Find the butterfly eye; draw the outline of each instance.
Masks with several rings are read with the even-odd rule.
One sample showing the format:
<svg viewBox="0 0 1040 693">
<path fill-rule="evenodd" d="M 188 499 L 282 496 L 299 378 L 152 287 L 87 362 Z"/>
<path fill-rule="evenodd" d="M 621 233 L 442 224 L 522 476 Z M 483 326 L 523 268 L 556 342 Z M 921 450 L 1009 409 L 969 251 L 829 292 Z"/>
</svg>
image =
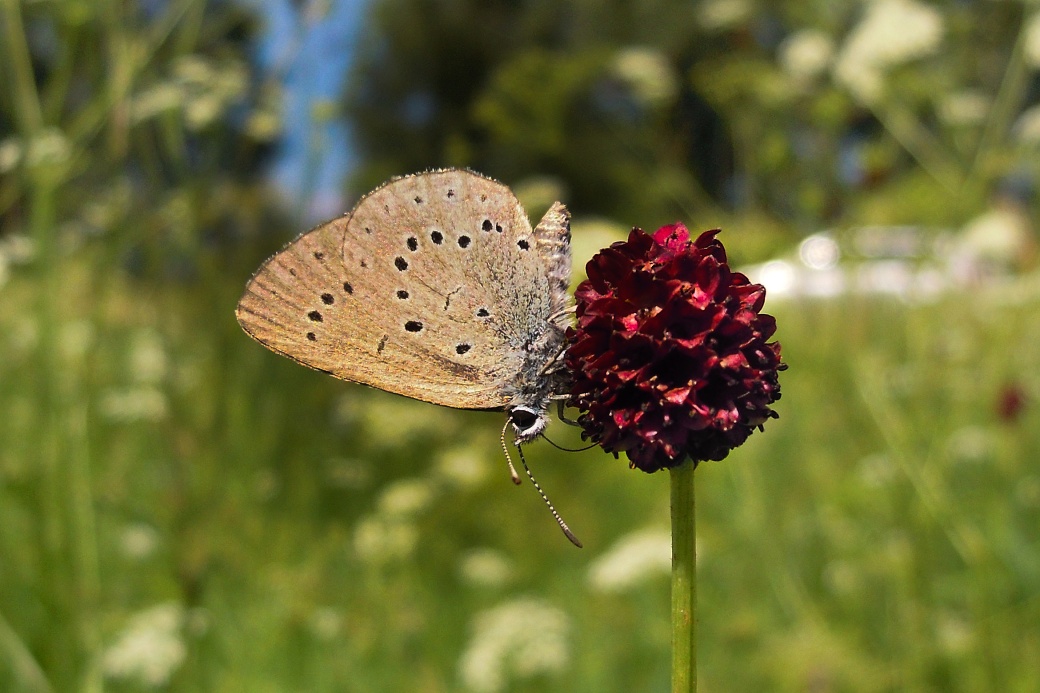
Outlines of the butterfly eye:
<svg viewBox="0 0 1040 693">
<path fill-rule="evenodd" d="M 517 407 L 509 411 L 509 418 L 518 435 L 522 436 L 531 432 L 544 426 L 538 414 L 526 407 Z"/>
</svg>

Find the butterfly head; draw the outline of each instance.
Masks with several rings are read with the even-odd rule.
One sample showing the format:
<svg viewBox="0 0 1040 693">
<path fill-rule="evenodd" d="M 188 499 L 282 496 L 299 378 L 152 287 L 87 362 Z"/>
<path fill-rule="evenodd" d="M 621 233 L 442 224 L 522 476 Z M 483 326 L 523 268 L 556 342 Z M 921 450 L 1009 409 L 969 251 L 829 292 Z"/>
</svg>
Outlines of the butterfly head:
<svg viewBox="0 0 1040 693">
<path fill-rule="evenodd" d="M 539 436 L 544 430 L 548 422 L 548 415 L 545 409 L 539 409 L 522 405 L 518 405 L 507 410 L 508 419 L 514 430 L 515 441 L 519 444 L 528 442 Z"/>
</svg>

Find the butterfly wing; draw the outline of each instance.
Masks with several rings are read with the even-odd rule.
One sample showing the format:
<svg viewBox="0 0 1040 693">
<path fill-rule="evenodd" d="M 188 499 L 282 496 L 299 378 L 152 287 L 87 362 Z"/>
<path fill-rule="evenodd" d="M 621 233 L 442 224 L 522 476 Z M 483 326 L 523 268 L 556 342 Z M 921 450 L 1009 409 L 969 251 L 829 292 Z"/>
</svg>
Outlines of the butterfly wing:
<svg viewBox="0 0 1040 693">
<path fill-rule="evenodd" d="M 531 336 L 542 333 L 555 305 L 548 261 L 519 202 L 506 186 L 466 170 L 444 170 L 395 179 L 363 198 L 352 212 L 302 235 L 267 261 L 251 279 L 238 305 L 237 318 L 246 332 L 269 348 L 300 363 L 345 379 L 429 402 L 462 408 L 501 408 L 508 403 Z"/>
<path fill-rule="evenodd" d="M 570 213 L 561 202 L 556 202 L 548 210 L 534 230 L 537 247 L 545 265 L 552 298 L 552 315 L 557 315 L 569 306 L 569 287 L 571 278 L 570 227 Z"/>
</svg>

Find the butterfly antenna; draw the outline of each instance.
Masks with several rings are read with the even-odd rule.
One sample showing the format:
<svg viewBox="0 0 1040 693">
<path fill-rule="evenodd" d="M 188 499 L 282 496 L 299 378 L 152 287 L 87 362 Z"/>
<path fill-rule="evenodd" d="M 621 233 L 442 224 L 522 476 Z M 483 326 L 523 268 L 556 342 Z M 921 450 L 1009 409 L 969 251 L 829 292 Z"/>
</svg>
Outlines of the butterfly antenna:
<svg viewBox="0 0 1040 693">
<path fill-rule="evenodd" d="M 548 507 L 552 515 L 559 525 L 566 537 L 578 548 L 584 547 L 578 538 L 573 533 L 557 511 L 534 477 L 529 468 L 522 450 L 522 447 L 518 445 L 517 448 L 519 457 L 523 467 L 527 475 L 545 503 Z"/>
<path fill-rule="evenodd" d="M 521 485 L 521 479 L 514 466 L 510 455 L 506 441 L 506 434 L 510 421 L 507 417 L 506 422 L 501 432 L 500 439 L 500 443 L 506 459 L 512 480 L 515 485 Z"/>
</svg>

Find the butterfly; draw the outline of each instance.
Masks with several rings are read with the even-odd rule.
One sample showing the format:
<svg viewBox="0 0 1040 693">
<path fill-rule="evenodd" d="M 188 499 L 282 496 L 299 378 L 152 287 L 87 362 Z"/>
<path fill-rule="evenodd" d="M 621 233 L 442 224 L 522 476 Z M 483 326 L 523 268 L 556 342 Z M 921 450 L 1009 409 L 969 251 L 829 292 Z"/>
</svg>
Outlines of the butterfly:
<svg viewBox="0 0 1040 693">
<path fill-rule="evenodd" d="M 466 169 L 444 169 L 395 178 L 363 197 L 349 213 L 304 233 L 266 261 L 249 281 L 237 307 L 237 320 L 248 334 L 268 348 L 299 363 L 340 378 L 428 402 L 457 408 L 504 410 L 518 445 L 533 440 L 545 430 L 550 402 L 567 396 L 567 377 L 561 358 L 565 348 L 571 264 L 569 212 L 560 201 L 553 204 L 533 229 L 518 199 L 506 185 Z"/>
</svg>

